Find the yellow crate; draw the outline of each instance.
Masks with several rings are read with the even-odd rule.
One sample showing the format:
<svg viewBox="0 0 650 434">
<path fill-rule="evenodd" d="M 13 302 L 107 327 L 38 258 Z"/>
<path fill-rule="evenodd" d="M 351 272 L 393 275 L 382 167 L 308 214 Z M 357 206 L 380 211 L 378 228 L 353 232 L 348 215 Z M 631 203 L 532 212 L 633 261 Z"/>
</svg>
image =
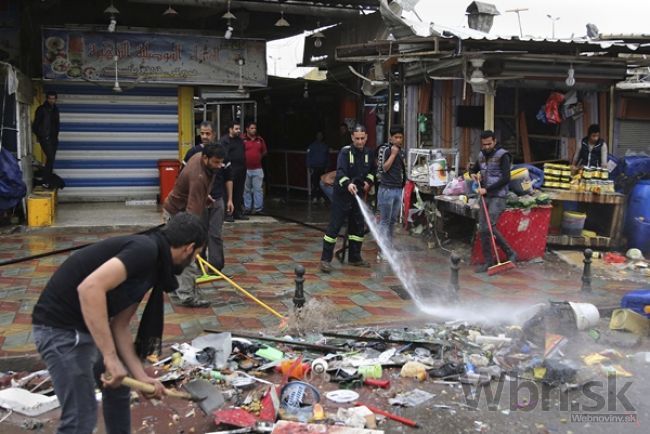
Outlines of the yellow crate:
<svg viewBox="0 0 650 434">
<path fill-rule="evenodd" d="M 57 209 L 57 195 L 58 189 L 50 190 L 39 186 L 33 189 L 32 193 L 39 196 L 50 196 L 52 200 L 52 205 L 53 219 L 55 218 Z"/>
<path fill-rule="evenodd" d="M 53 210 L 53 201 L 51 195 L 42 195 L 32 194 L 27 198 L 28 219 L 28 226 L 33 227 L 38 227 L 49 226 L 53 224 L 54 211 Z"/>
</svg>

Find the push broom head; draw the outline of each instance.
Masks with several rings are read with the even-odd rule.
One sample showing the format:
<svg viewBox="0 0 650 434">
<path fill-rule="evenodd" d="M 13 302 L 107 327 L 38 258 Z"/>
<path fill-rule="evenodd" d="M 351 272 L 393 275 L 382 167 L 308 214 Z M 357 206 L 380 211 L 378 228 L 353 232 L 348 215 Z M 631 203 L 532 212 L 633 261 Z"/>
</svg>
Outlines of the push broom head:
<svg viewBox="0 0 650 434">
<path fill-rule="evenodd" d="M 507 271 L 516 267 L 514 263 L 510 261 L 505 261 L 507 262 L 499 263 L 488 268 L 487 273 L 489 276 L 499 273 Z"/>
</svg>

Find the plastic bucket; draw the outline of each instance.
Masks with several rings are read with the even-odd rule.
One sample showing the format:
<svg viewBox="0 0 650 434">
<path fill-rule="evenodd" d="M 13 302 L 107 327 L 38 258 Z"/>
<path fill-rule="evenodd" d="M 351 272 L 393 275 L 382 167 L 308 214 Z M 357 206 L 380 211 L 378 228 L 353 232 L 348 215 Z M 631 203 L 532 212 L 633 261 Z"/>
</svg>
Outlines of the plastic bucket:
<svg viewBox="0 0 650 434">
<path fill-rule="evenodd" d="M 617 309 L 613 311 L 610 323 L 610 329 L 615 330 L 626 330 L 641 336 L 647 336 L 650 325 L 650 321 L 644 316 L 628 309 Z"/>
<path fill-rule="evenodd" d="M 581 236 L 584 225 L 587 215 L 584 213 L 575 212 L 571 211 L 564 211 L 563 214 L 562 224 L 561 225 L 563 234 L 574 236 Z"/>
<path fill-rule="evenodd" d="M 574 312 L 576 323 L 578 330 L 584 330 L 595 326 L 598 324 L 600 317 L 598 309 L 593 304 L 587 303 L 582 303 L 568 302 Z"/>
<path fill-rule="evenodd" d="M 518 195 L 522 195 L 530 193 L 532 190 L 532 182 L 530 178 L 529 172 L 527 168 L 519 168 L 511 171 L 510 177 L 510 181 L 509 185 L 510 191 L 512 191 Z"/>
</svg>

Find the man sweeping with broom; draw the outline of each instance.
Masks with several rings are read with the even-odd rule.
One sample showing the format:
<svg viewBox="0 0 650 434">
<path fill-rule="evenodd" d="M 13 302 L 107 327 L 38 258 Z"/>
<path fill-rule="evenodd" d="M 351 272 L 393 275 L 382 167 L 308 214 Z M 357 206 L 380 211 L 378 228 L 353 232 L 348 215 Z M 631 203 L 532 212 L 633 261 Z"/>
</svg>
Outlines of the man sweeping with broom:
<svg viewBox="0 0 650 434">
<path fill-rule="evenodd" d="M 470 170 L 473 179 L 479 182 L 478 192 L 480 200 L 479 207 L 478 230 L 485 263 L 476 270 L 477 273 L 487 272 L 491 275 L 515 267 L 516 255 L 503 236 L 495 227 L 499 217 L 506 207 L 506 199 L 510 178 L 511 157 L 507 151 L 497 145 L 495 134 L 491 129 L 481 132 L 481 151 L 477 160 L 472 166 Z M 508 257 L 508 261 L 503 263 L 499 260 L 496 243 L 501 247 Z"/>
</svg>

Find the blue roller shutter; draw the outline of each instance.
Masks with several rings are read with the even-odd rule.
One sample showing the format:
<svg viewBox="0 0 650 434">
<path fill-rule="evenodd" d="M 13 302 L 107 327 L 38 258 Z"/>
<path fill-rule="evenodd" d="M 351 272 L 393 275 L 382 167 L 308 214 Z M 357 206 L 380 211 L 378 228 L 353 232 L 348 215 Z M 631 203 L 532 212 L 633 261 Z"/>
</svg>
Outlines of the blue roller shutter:
<svg viewBox="0 0 650 434">
<path fill-rule="evenodd" d="M 131 199 L 154 199 L 159 191 L 157 160 L 178 158 L 178 137 L 177 88 L 138 87 L 117 93 L 95 86 L 66 84 L 62 85 L 49 85 L 45 88 L 58 91 L 58 103 L 61 115 L 61 129 L 54 171 L 66 181 L 66 188 L 58 193 L 61 201 L 119 201 Z"/>
</svg>

